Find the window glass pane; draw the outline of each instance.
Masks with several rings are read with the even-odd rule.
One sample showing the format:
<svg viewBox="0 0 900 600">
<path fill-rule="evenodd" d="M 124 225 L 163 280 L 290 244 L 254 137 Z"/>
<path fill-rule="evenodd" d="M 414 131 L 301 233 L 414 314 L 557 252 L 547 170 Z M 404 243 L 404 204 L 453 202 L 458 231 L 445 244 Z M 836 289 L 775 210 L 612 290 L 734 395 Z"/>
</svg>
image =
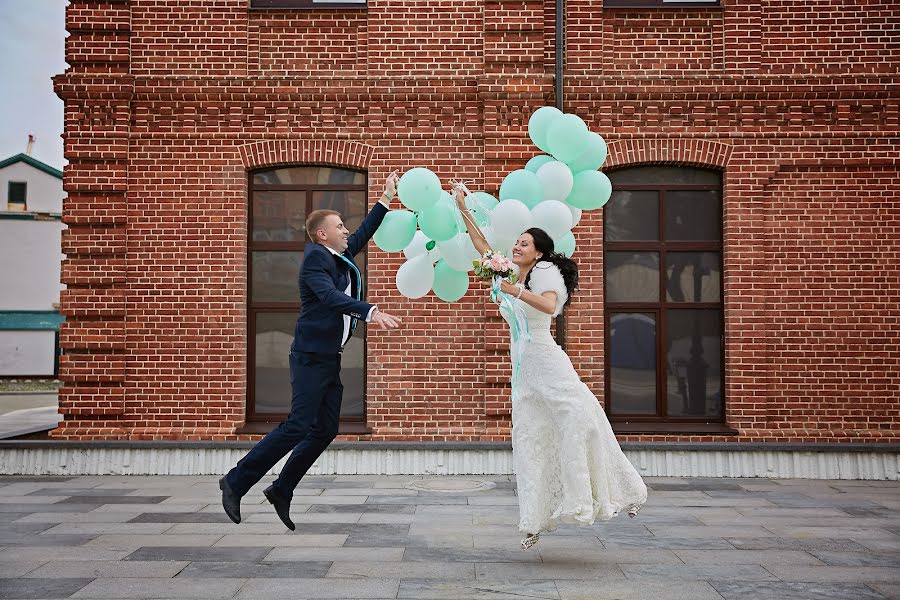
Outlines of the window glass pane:
<svg viewBox="0 0 900 600">
<path fill-rule="evenodd" d="M 8 203 L 17 204 L 26 204 L 27 188 L 27 182 L 16 182 L 10 181 L 8 184 Z"/>
<path fill-rule="evenodd" d="M 297 314 L 292 313 L 257 313 L 255 336 L 255 414 L 287 414 L 290 409 L 292 390 L 290 379 L 289 356 Z M 360 325 L 342 353 L 341 379 L 344 386 L 341 416 L 364 417 L 364 370 L 365 328 Z"/>
<path fill-rule="evenodd" d="M 289 358 L 290 347 L 292 343 L 297 314 L 291 311 L 290 313 L 256 313 L 255 318 L 255 362 L 254 387 L 255 409 L 255 413 L 285 413 L 289 412 L 292 395 L 290 379 Z"/>
<path fill-rule="evenodd" d="M 610 324 L 610 411 L 615 414 L 656 414 L 656 330 L 655 315 L 646 313 L 620 313 L 611 315 Z"/>
<path fill-rule="evenodd" d="M 708 191 L 665 191 L 665 234 L 666 240 L 706 240 L 721 241 L 722 235 L 721 191 L 715 190 Z"/>
<path fill-rule="evenodd" d="M 607 302 L 659 302 L 659 254 L 655 252 L 607 252 L 605 258 L 605 290 Z"/>
<path fill-rule="evenodd" d="M 677 167 L 663 167 L 638 167 L 614 170 L 607 173 L 613 185 L 613 190 L 617 186 L 630 184 L 647 185 L 663 184 L 668 185 L 698 185 L 721 186 L 721 172 L 712 170 Z"/>
<path fill-rule="evenodd" d="M 310 166 L 297 166 L 258 172 L 253 175 L 253 184 L 280 185 L 366 185 L 366 174 L 339 168 Z"/>
<path fill-rule="evenodd" d="M 338 211 L 342 216 L 345 225 L 351 234 L 359 227 L 367 213 L 366 200 L 366 192 L 360 191 L 322 191 L 313 193 L 312 205 L 314 210 L 327 209 Z"/>
<path fill-rule="evenodd" d="M 298 280 L 300 267 L 303 259 L 303 252 L 291 251 L 252 251 L 252 277 L 251 300 L 255 302 L 281 302 L 295 304 L 299 304 L 299 289 Z"/>
<path fill-rule="evenodd" d="M 666 336 L 666 378 L 668 415 L 673 416 L 698 416 L 721 417 L 722 397 L 722 358 L 721 349 L 723 345 L 721 311 L 714 309 L 693 310 L 673 309 L 667 311 Z"/>
<path fill-rule="evenodd" d="M 613 191 L 610 201 L 604 206 L 605 226 L 605 236 L 608 241 L 640 240 L 645 241 L 651 240 L 655 241 L 659 239 L 658 191 L 635 191 L 619 190 Z"/>
<path fill-rule="evenodd" d="M 355 331 L 354 335 L 345 347 L 341 356 L 341 378 L 344 389 L 341 411 L 341 416 L 357 416 L 362 417 L 364 413 L 364 389 L 365 325 L 360 324 Z"/>
<path fill-rule="evenodd" d="M 253 222 L 252 241 L 306 241 L 305 222 L 306 217 L 305 204 L 306 193 L 302 191 L 257 191 L 252 194 L 252 218 Z"/>
<path fill-rule="evenodd" d="M 666 257 L 666 284 L 667 300 L 671 302 L 720 302 L 721 266 L 720 254 L 716 252 L 667 252 Z"/>
</svg>

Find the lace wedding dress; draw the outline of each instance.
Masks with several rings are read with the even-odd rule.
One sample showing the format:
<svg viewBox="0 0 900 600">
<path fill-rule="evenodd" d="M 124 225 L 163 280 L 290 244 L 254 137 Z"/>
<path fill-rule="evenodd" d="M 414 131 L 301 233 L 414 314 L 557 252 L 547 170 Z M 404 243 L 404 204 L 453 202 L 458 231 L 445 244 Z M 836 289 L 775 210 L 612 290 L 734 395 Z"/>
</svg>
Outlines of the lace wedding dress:
<svg viewBox="0 0 900 600">
<path fill-rule="evenodd" d="M 520 512 L 519 531 L 530 534 L 553 530 L 561 523 L 572 523 L 585 526 L 593 524 L 596 519 L 610 519 L 621 511 L 637 510 L 647 500 L 647 489 L 640 476 L 621 450 L 600 403 L 574 370 L 569 358 L 553 339 L 550 330 L 552 316 L 537 310 L 521 301 L 517 301 L 527 316 L 530 338 L 524 342 L 512 408 L 512 443 Z M 567 298 L 563 277 L 556 266 L 548 262 L 538 262 L 531 271 L 529 290 L 539 295 L 549 290 L 558 293 L 555 315 L 560 312 Z"/>
</svg>

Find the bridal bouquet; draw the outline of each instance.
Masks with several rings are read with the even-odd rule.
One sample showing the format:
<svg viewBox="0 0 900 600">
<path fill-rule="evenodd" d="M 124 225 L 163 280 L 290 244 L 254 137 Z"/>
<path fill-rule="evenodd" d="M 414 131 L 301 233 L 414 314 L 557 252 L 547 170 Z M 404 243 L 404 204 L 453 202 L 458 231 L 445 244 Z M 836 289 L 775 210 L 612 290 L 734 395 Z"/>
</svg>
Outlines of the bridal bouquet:
<svg viewBox="0 0 900 600">
<path fill-rule="evenodd" d="M 475 275 L 484 280 L 493 280 L 495 277 L 508 278 L 512 284 L 516 282 L 517 276 L 514 263 L 502 253 L 488 250 L 478 259 L 473 261 L 474 271 Z"/>
</svg>

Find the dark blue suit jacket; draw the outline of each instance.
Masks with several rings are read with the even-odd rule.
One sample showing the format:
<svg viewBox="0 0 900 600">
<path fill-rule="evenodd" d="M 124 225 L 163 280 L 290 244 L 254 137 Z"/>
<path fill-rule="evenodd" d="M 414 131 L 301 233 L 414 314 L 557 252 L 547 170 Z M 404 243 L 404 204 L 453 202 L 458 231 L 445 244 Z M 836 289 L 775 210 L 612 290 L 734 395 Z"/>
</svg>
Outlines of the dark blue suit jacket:
<svg viewBox="0 0 900 600">
<path fill-rule="evenodd" d="M 327 248 L 317 243 L 306 243 L 303 261 L 299 277 L 301 311 L 296 324 L 292 351 L 327 353 L 340 353 L 344 323 L 343 314 L 355 319 L 365 319 L 373 305 L 346 295 L 345 291 L 349 282 L 356 283 L 348 265 Z M 350 260 L 363 249 L 380 225 L 388 211 L 379 201 L 371 210 L 360 226 L 348 239 L 348 247 L 344 254 Z"/>
</svg>

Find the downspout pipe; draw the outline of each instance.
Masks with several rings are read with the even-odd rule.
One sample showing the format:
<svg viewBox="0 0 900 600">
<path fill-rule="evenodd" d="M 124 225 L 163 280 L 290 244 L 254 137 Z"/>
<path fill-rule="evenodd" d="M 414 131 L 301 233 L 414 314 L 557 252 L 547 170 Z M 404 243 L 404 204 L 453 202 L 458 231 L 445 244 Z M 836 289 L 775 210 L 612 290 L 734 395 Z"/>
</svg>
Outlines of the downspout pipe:
<svg viewBox="0 0 900 600">
<path fill-rule="evenodd" d="M 557 109 L 564 112 L 563 80 L 564 76 L 565 32 L 565 0 L 556 0 L 555 7 L 555 76 L 554 80 L 555 86 L 555 104 Z M 565 308 L 556 319 L 556 341 L 564 351 L 566 347 L 566 327 Z"/>
</svg>

